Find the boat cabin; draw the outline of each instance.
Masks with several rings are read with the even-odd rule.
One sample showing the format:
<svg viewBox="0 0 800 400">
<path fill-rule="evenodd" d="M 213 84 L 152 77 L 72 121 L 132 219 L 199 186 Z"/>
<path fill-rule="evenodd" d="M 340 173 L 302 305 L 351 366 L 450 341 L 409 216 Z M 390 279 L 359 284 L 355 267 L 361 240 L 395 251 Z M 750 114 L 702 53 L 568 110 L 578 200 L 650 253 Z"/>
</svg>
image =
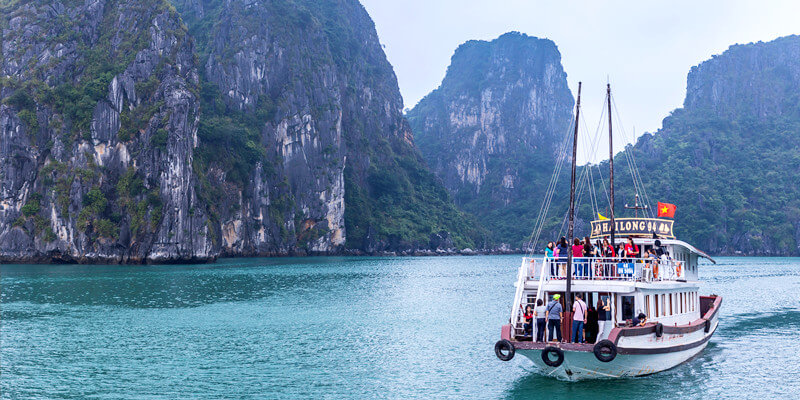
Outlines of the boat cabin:
<svg viewBox="0 0 800 400">
<path fill-rule="evenodd" d="M 714 262 L 707 254 L 680 240 L 660 238 L 631 237 L 638 252 L 636 257 L 574 257 L 572 261 L 572 294 L 579 294 L 587 306 L 587 333 L 604 334 L 597 330 L 598 307 L 602 304 L 609 304 L 611 322 L 605 329 L 630 325 L 631 321 L 640 314 L 644 314 L 649 322 L 659 322 L 665 325 L 683 325 L 699 319 L 703 312 L 701 295 L 699 295 L 698 268 L 699 258 L 705 258 Z M 513 337 L 525 336 L 523 313 L 528 304 L 535 310 L 537 299 L 542 299 L 545 306 L 558 294 L 563 309 L 565 302 L 567 259 L 559 257 L 546 258 L 523 258 L 517 285 L 520 302 L 512 316 Z M 568 337 L 571 325 L 570 318 L 562 318 L 562 337 Z M 616 240 L 618 245 L 628 240 L 627 236 L 623 240 Z M 570 315 L 572 311 L 564 309 Z"/>
</svg>

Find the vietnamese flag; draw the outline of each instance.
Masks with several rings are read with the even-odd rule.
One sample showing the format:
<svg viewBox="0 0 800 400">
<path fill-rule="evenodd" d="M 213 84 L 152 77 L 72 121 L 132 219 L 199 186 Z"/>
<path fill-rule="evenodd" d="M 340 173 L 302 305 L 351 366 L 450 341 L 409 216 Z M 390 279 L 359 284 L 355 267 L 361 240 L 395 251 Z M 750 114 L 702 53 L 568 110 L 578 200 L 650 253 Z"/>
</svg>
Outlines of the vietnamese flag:
<svg viewBox="0 0 800 400">
<path fill-rule="evenodd" d="M 658 211 L 658 217 L 662 217 L 673 218 L 676 210 L 676 205 L 668 203 L 663 203 L 659 202 L 657 203 Z"/>
</svg>

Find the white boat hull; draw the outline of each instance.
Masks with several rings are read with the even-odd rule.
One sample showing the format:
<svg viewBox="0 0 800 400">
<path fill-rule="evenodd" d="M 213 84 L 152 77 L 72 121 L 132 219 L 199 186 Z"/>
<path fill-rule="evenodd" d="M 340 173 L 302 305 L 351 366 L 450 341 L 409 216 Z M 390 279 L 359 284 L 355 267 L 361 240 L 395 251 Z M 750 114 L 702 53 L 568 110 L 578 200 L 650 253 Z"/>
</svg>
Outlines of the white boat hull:
<svg viewBox="0 0 800 400">
<path fill-rule="evenodd" d="M 666 333 L 660 338 L 656 338 L 654 334 L 629 338 L 621 338 L 619 343 L 620 353 L 610 362 L 600 362 L 591 351 L 578 351 L 564 350 L 564 362 L 557 367 L 552 367 L 545 364 L 542 358 L 542 350 L 536 349 L 517 349 L 516 353 L 525 356 L 533 362 L 542 374 L 564 380 L 574 381 L 586 379 L 606 379 L 642 376 L 652 374 L 670 369 L 696 356 L 705 349 L 710 338 L 716 329 L 718 322 L 715 314 L 711 322 L 711 330 L 707 333 L 701 330 L 689 334 L 671 335 Z M 651 352 L 660 349 L 677 348 L 677 350 L 666 351 L 649 354 L 624 354 L 630 352 Z"/>
<path fill-rule="evenodd" d="M 707 342 L 695 348 L 678 352 L 649 355 L 619 355 L 612 361 L 607 363 L 601 362 L 590 352 L 565 351 L 565 358 L 563 364 L 555 368 L 545 365 L 541 357 L 541 350 L 519 350 L 518 352 L 531 360 L 540 370 L 542 374 L 564 380 L 576 381 L 586 379 L 605 379 L 642 376 L 660 372 L 674 367 L 690 359 L 700 353 L 707 346 Z"/>
</svg>

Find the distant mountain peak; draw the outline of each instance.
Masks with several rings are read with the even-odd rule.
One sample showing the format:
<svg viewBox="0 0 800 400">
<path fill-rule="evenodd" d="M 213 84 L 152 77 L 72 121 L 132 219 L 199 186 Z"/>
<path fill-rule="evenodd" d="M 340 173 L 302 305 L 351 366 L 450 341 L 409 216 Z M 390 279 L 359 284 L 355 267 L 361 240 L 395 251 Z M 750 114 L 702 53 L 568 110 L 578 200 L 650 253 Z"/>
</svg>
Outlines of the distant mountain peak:
<svg viewBox="0 0 800 400">
<path fill-rule="evenodd" d="M 561 56 L 554 42 L 517 32 L 509 32 L 491 41 L 471 40 L 459 46 L 453 55 L 445 77 L 440 85 L 407 114 L 418 146 L 430 165 L 464 209 L 474 213 L 485 223 L 497 231 L 506 229 L 501 219 L 516 219 L 509 210 L 524 209 L 522 218 L 534 219 L 529 210 L 539 209 L 530 205 L 541 199 L 541 193 L 534 190 L 540 179 L 548 179 L 557 146 L 561 143 L 572 116 L 573 100 L 561 62 Z M 513 234 L 503 237 L 519 247 L 530 226 L 514 226 Z"/>
</svg>

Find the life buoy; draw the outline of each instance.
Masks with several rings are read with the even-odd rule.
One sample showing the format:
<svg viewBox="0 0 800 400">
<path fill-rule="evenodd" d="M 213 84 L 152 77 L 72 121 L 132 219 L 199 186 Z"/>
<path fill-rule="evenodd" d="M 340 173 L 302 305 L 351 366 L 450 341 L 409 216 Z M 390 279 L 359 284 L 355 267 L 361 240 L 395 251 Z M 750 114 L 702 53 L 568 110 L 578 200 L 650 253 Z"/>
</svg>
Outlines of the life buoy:
<svg viewBox="0 0 800 400">
<path fill-rule="evenodd" d="M 604 362 L 609 362 L 615 359 L 617 352 L 617 348 L 615 344 L 611 341 L 607 339 L 603 339 L 594 345 L 593 351 L 595 356 L 599 361 Z"/>
<path fill-rule="evenodd" d="M 656 337 L 662 337 L 663 333 L 663 328 L 664 328 L 662 323 L 657 323 L 655 327 L 655 333 Z"/>
<path fill-rule="evenodd" d="M 564 352 L 560 348 L 549 346 L 544 348 L 541 354 L 541 358 L 545 364 L 551 367 L 558 367 L 563 363 L 564 359 Z M 556 359 L 552 360 L 550 357 L 550 353 L 556 354 Z"/>
<path fill-rule="evenodd" d="M 677 263 L 676 272 L 678 277 L 680 277 L 682 272 L 682 263 L 678 262 L 680 263 Z"/>
<path fill-rule="evenodd" d="M 513 344 L 509 340 L 503 339 L 495 343 L 495 353 L 498 358 L 503 361 L 509 361 L 514 358 L 515 352 L 515 348 Z"/>
</svg>

